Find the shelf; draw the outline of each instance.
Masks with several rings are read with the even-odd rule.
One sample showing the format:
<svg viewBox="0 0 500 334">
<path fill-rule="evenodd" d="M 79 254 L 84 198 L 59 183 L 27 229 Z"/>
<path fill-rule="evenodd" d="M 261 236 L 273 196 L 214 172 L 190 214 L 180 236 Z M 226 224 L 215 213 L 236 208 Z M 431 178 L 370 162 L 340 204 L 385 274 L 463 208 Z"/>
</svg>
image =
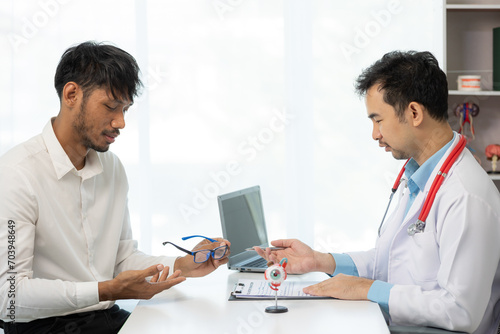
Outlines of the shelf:
<svg viewBox="0 0 500 334">
<path fill-rule="evenodd" d="M 467 4 L 447 4 L 446 7 L 447 10 L 456 10 L 471 11 L 475 10 L 479 11 L 486 10 L 490 11 L 493 10 L 500 10 L 500 5 L 496 4 L 479 4 L 475 5 Z"/>
<path fill-rule="evenodd" d="M 500 96 L 500 91 L 465 91 L 453 90 L 449 90 L 449 95 L 464 96 Z"/>
<path fill-rule="evenodd" d="M 484 149 L 491 143 L 500 143 L 499 131 L 500 127 L 500 91 L 493 91 L 493 29 L 500 26 L 500 0 L 443 0 L 444 28 L 444 39 L 443 44 L 444 50 L 443 69 L 447 76 L 449 87 L 448 93 L 449 97 L 448 102 L 452 117 L 449 118 L 450 125 L 456 130 L 460 127 L 460 120 L 453 112 L 457 105 L 468 101 L 480 105 L 480 115 L 474 119 L 475 139 L 468 144 L 470 148 L 484 169 L 491 169 L 491 161 L 487 160 Z M 481 86 L 483 90 L 473 91 L 457 90 L 457 83 L 459 75 L 472 75 L 481 75 Z M 500 174 L 487 174 L 495 183 L 500 191 Z M 464 131 L 470 131 L 466 125 Z"/>
<path fill-rule="evenodd" d="M 446 5 L 452 8 L 461 8 L 461 10 L 447 10 L 445 16 L 445 30 L 446 32 L 444 45 L 446 58 L 444 67 L 447 69 L 446 73 L 448 78 L 449 88 L 456 90 L 458 86 L 457 81 L 459 75 L 476 74 L 480 74 L 482 87 L 485 91 L 492 90 L 493 86 L 493 29 L 500 26 L 500 4 L 492 5 L 475 5 L 455 4 L 457 5 Z M 470 94 L 479 96 L 486 93 L 481 93 L 477 94 Z M 488 94 L 493 95 L 498 93 Z"/>
</svg>

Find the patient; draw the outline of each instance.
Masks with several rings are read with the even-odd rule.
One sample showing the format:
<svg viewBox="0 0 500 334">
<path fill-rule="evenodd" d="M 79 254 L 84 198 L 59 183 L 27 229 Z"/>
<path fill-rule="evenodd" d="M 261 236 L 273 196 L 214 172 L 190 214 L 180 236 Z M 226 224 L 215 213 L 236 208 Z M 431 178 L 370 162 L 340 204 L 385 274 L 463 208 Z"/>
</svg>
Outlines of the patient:
<svg viewBox="0 0 500 334">
<path fill-rule="evenodd" d="M 230 242 L 221 238 L 204 238 L 193 250 L 209 250 L 181 257 L 149 256 L 139 251 L 132 237 L 127 201 L 128 185 L 126 173 L 118 157 L 108 150 L 125 126 L 124 115 L 138 95 L 141 84 L 138 65 L 130 54 L 112 45 L 90 42 L 86 42 L 70 48 L 62 55 L 55 76 L 55 87 L 61 104 L 58 115 L 49 120 L 40 134 L 12 149 L 0 158 L 0 258 L 9 260 L 0 270 L 0 316 L 4 323 L 5 333 L 58 333 L 67 331 L 82 333 L 117 333 L 130 314 L 113 303 L 120 299 L 147 299 L 182 282 L 188 277 L 207 275 L 228 261 Z"/>
</svg>

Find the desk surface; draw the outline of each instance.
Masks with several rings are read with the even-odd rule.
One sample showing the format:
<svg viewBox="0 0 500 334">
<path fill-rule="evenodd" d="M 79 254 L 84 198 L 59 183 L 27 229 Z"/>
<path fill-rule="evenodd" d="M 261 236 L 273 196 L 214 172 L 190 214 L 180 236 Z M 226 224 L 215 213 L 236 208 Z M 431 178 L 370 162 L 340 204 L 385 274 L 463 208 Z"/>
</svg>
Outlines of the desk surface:
<svg viewBox="0 0 500 334">
<path fill-rule="evenodd" d="M 207 276 L 200 278 L 189 278 L 184 282 L 155 296 L 150 300 L 140 301 L 121 330 L 119 334 L 154 333 L 193 333 L 201 331 L 201 333 L 233 334 L 268 333 L 278 334 L 283 333 L 320 333 L 330 328 L 337 333 L 390 333 L 378 305 L 367 301 L 344 301 L 331 299 L 313 300 L 279 300 L 277 304 L 287 306 L 290 311 L 280 314 L 269 314 L 264 311 L 266 307 L 275 304 L 270 300 L 258 300 L 228 301 L 229 293 L 239 278 L 263 279 L 263 274 L 241 273 L 229 270 L 224 266 Z M 311 273 L 304 275 L 289 275 L 288 280 L 320 281 L 326 279 L 326 275 L 319 273 Z"/>
</svg>

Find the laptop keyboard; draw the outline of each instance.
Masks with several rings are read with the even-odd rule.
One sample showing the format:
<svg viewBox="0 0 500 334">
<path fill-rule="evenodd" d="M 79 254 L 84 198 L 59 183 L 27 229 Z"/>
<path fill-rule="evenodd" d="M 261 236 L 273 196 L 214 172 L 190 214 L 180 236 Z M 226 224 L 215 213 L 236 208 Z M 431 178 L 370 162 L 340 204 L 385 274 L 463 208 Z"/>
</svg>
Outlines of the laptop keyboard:
<svg viewBox="0 0 500 334">
<path fill-rule="evenodd" d="M 245 267 L 266 267 L 267 265 L 267 260 L 263 258 L 259 258 L 257 259 L 246 264 L 245 263 Z"/>
</svg>

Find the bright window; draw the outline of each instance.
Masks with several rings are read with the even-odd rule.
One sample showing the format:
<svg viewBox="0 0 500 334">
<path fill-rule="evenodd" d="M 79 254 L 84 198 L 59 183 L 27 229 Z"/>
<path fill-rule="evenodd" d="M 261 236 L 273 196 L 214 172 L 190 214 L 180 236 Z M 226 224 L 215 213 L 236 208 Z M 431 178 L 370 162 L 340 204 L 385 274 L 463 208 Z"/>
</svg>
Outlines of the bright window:
<svg viewBox="0 0 500 334">
<path fill-rule="evenodd" d="M 182 236 L 194 234 L 221 236 L 216 195 L 250 186 L 261 185 L 270 238 L 297 237 L 322 250 L 337 251 L 372 248 L 393 180 L 401 164 L 379 148 L 371 138 L 371 124 L 366 115 L 363 101 L 354 95 L 353 82 L 360 72 L 388 51 L 396 49 L 431 50 L 442 60 L 442 18 L 436 1 L 355 0 L 351 1 L 256 0 L 160 1 L 79 1 L 55 0 L 25 1 L 5 0 L 0 5 L 1 52 L 0 57 L 0 153 L 40 132 L 45 123 L 58 112 L 59 105 L 53 85 L 53 76 L 60 56 L 67 47 L 86 40 L 109 41 L 134 55 L 141 66 L 146 89 L 126 117 L 127 125 L 112 149 L 125 164 L 131 186 L 129 202 L 134 233 L 142 250 L 156 254 L 174 251 L 161 246 L 162 241 L 179 241 Z"/>
</svg>

